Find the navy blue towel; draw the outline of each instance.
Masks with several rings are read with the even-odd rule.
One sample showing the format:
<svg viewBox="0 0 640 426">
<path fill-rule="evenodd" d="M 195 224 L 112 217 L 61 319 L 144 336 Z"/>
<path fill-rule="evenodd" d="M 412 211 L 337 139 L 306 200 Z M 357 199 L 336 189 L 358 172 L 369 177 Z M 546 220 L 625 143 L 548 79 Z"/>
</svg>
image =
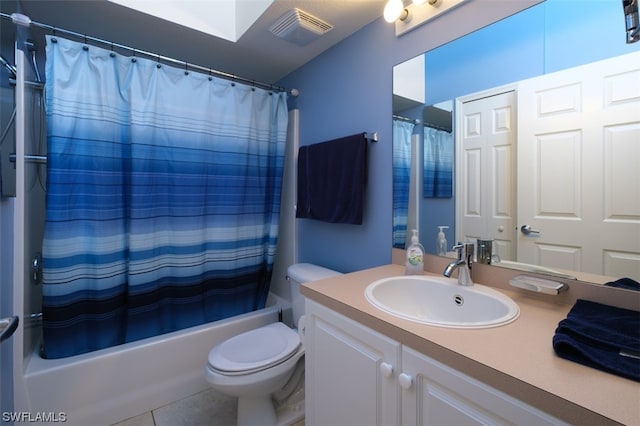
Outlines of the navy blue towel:
<svg viewBox="0 0 640 426">
<path fill-rule="evenodd" d="M 584 300 L 577 300 L 565 319 L 560 322 L 553 338 L 553 346 L 557 356 L 591 367 L 640 382 L 640 312 L 610 306 Z"/>
<path fill-rule="evenodd" d="M 611 287 L 620 288 L 630 290 L 640 291 L 640 283 L 630 278 L 621 278 L 615 281 L 606 283 L 605 285 Z"/>
<path fill-rule="evenodd" d="M 365 189 L 367 176 L 367 140 L 364 134 L 359 134 L 312 145 L 304 146 L 299 149 L 298 164 L 297 205 L 296 217 L 313 219 L 333 223 L 362 224 Z"/>
</svg>

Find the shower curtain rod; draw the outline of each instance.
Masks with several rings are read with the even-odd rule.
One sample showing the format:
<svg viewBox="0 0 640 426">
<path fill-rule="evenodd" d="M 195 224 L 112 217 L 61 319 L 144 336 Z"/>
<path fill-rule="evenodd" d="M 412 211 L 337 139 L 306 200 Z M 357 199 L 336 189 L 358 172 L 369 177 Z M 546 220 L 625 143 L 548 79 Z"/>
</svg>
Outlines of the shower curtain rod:
<svg viewBox="0 0 640 426">
<path fill-rule="evenodd" d="M 413 119 L 402 116 L 400 115 L 394 114 L 393 113 L 392 118 L 395 119 L 402 121 L 409 122 L 413 124 L 420 124 L 420 120 L 418 119 Z"/>
<path fill-rule="evenodd" d="M 81 39 L 86 43 L 88 41 L 105 45 L 112 48 L 116 48 L 133 52 L 134 56 L 140 54 L 151 58 L 185 66 L 185 70 L 191 69 L 214 75 L 229 80 L 236 81 L 264 89 L 285 92 L 295 97 L 300 93 L 297 89 L 288 89 L 277 85 L 260 82 L 238 76 L 222 71 L 194 64 L 157 54 L 135 48 L 117 43 L 83 34 L 31 20 L 28 16 L 18 13 L 7 14 L 0 11 L 0 17 L 10 19 L 14 24 L 26 27 L 33 26 L 51 31 L 54 36 L 58 33 L 61 33 Z"/>
<path fill-rule="evenodd" d="M 452 133 L 452 128 L 447 128 L 443 126 L 429 123 L 428 122 L 424 122 L 424 127 L 432 128 L 433 129 L 447 132 L 448 133 Z"/>
</svg>

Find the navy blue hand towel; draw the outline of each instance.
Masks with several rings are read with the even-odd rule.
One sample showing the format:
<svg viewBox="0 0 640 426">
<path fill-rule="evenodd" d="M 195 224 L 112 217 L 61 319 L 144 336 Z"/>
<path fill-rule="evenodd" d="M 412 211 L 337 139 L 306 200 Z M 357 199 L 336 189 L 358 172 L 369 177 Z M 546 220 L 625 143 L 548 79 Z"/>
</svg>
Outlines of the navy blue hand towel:
<svg viewBox="0 0 640 426">
<path fill-rule="evenodd" d="M 610 306 L 584 300 L 577 300 L 565 319 L 560 322 L 553 338 L 553 346 L 557 356 L 591 367 L 640 382 L 640 312 Z"/>
<path fill-rule="evenodd" d="M 367 174 L 367 140 L 364 134 L 359 134 L 299 148 L 298 165 L 297 208 L 296 217 L 313 219 L 333 223 L 362 224 L 365 189 Z"/>
<path fill-rule="evenodd" d="M 615 281 L 606 283 L 605 285 L 611 287 L 620 288 L 630 290 L 640 291 L 640 283 L 630 278 L 621 278 Z"/>
</svg>

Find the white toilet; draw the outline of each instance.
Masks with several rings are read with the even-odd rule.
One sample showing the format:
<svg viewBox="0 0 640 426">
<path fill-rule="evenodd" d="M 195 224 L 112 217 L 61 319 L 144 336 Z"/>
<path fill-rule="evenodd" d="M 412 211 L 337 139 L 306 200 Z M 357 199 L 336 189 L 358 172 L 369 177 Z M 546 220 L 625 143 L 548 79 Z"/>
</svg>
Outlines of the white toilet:
<svg viewBox="0 0 640 426">
<path fill-rule="evenodd" d="M 296 372 L 296 376 L 300 376 L 304 367 L 304 348 L 298 333 L 279 321 L 235 336 L 213 347 L 209 353 L 206 369 L 206 379 L 212 387 L 228 395 L 238 397 L 238 425 L 273 425 L 280 424 L 273 402 L 272 395 L 282 390 Z M 309 282 L 341 274 L 333 270 L 306 263 L 290 265 L 287 275 L 291 291 L 293 322 L 297 325 L 304 312 L 304 298 L 300 293 L 300 283 Z"/>
</svg>

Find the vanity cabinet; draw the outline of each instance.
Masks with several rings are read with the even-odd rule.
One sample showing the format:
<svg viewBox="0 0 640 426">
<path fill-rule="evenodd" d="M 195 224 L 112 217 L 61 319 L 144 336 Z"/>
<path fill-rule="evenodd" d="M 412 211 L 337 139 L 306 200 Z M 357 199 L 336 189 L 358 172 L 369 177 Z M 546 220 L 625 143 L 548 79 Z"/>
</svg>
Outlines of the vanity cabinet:
<svg viewBox="0 0 640 426">
<path fill-rule="evenodd" d="M 402 424 L 409 425 L 466 425 L 485 424 L 560 425 L 565 423 L 527 404 L 426 356 L 408 347 L 402 347 L 402 372 L 398 378 L 402 393 Z"/>
<path fill-rule="evenodd" d="M 305 337 L 306 355 L 306 424 L 310 426 L 341 425 L 460 425 L 483 424 L 529 424 L 544 425 L 565 423 L 527 404 L 451 368 L 394 340 L 313 301 L 307 300 Z"/>
<path fill-rule="evenodd" d="M 395 366 L 399 364 L 401 353 L 401 345 L 397 342 L 314 302 L 306 300 L 305 349 L 305 425 L 364 425 L 368 426 L 400 424 L 400 389 L 397 385 Z"/>
</svg>

